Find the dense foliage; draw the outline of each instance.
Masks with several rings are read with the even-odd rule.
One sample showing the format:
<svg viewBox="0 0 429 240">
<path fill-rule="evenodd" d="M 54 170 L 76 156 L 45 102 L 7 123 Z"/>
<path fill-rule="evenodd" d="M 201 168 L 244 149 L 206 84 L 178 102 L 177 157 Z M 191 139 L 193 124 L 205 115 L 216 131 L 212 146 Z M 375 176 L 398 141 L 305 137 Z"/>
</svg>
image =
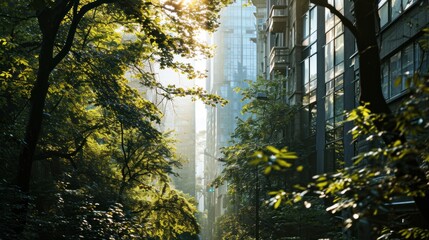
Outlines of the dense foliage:
<svg viewBox="0 0 429 240">
<path fill-rule="evenodd" d="M 177 55 L 185 58 L 210 56 L 210 49 L 196 38 L 202 30 L 213 31 L 217 25 L 218 12 L 228 1 L 204 1 L 197 4 L 187 4 L 183 1 L 132 0 L 128 1 L 102 0 L 57 0 L 53 1 L 35 0 L 31 1 L 1 1 L 0 6 L 0 127 L 1 194 L 0 239 L 157 239 L 190 238 L 199 231 L 196 221 L 194 202 L 170 186 L 171 168 L 180 165 L 169 136 L 158 131 L 156 124 L 163 118 L 156 106 L 144 97 L 145 89 L 156 89 L 158 93 L 169 99 L 175 96 L 191 95 L 211 105 L 226 103 L 223 99 L 206 93 L 201 88 L 185 89 L 174 86 L 163 86 L 158 82 L 152 68 L 154 61 L 162 68 L 173 68 L 195 78 L 205 73 L 196 73 L 191 66 L 174 60 Z M 130 80 L 139 85 L 138 90 L 131 87 Z"/>
</svg>

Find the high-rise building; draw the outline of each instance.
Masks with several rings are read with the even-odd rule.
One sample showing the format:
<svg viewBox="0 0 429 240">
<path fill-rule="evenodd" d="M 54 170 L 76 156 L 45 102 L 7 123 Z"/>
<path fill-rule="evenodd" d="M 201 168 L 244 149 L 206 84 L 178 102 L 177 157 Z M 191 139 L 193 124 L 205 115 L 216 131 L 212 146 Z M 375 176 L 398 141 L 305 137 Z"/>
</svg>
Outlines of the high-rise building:
<svg viewBox="0 0 429 240">
<path fill-rule="evenodd" d="M 226 184 L 222 186 L 211 186 L 212 181 L 222 172 L 222 164 L 218 159 L 222 158 L 220 149 L 228 145 L 230 137 L 236 126 L 236 117 L 242 117 L 240 113 L 243 105 L 241 99 L 241 95 L 234 91 L 235 88 L 242 88 L 246 86 L 245 80 L 255 81 L 257 75 L 256 64 L 256 25 L 254 16 L 255 8 L 247 4 L 248 0 L 239 0 L 222 10 L 220 20 L 220 26 L 216 33 L 212 35 L 212 42 L 216 47 L 215 56 L 210 61 L 208 65 L 209 75 L 207 82 L 207 90 L 212 93 L 218 94 L 231 102 L 225 107 L 207 108 L 207 139 L 205 155 L 205 172 L 204 176 L 206 185 L 205 198 L 205 206 L 207 210 L 207 225 L 205 230 L 204 239 L 213 239 L 214 229 L 216 218 L 222 215 L 227 207 L 226 188 Z"/>
<path fill-rule="evenodd" d="M 327 9 L 313 5 L 308 1 L 286 0 L 251 0 L 256 8 L 256 16 L 258 20 L 258 46 L 265 46 L 265 50 L 258 51 L 258 66 L 262 66 L 262 74 L 269 80 L 275 73 L 287 78 L 285 103 L 300 106 L 301 110 L 294 122 L 287 126 L 286 133 L 293 142 L 303 142 L 308 150 L 304 160 L 312 174 L 332 171 L 351 164 L 353 155 L 367 147 L 365 143 L 353 144 L 349 132 L 351 125 L 343 124 L 344 112 L 356 108 L 359 91 L 359 72 L 358 55 L 354 37 L 338 18 Z M 402 97 L 408 93 L 405 81 L 395 85 L 397 78 L 409 76 L 416 70 L 427 73 L 429 64 L 429 52 L 423 49 L 420 40 L 424 37 L 422 29 L 429 27 L 429 2 L 425 0 L 379 0 L 378 7 L 380 28 L 378 34 L 380 42 L 380 58 L 382 65 L 382 83 L 383 93 L 389 105 L 394 107 Z M 339 0 L 327 1 L 349 19 L 353 19 L 353 1 Z M 261 19 L 264 15 L 258 13 L 266 11 L 266 20 Z"/>
<path fill-rule="evenodd" d="M 296 124 L 292 124 L 293 129 L 288 129 L 294 138 L 314 145 L 315 152 L 309 156 L 314 159 L 308 162 L 315 164 L 317 172 L 332 171 L 350 162 L 355 150 L 347 133 L 349 129 L 343 125 L 344 111 L 353 109 L 357 102 L 359 73 L 358 56 L 353 36 L 331 12 L 322 7 L 318 7 L 308 1 L 278 0 L 253 0 L 257 12 L 266 10 L 267 21 L 259 20 L 259 30 L 258 46 L 265 44 L 267 50 L 258 52 L 265 55 L 258 57 L 258 65 L 265 66 L 262 71 L 268 79 L 276 73 L 287 78 L 287 96 L 284 103 L 303 106 Z M 424 0 L 384 0 L 379 2 L 380 26 L 380 54 L 382 65 L 383 94 L 388 103 L 393 104 L 407 93 L 405 81 L 398 85 L 393 84 L 397 76 L 411 74 L 416 70 L 427 72 L 429 53 L 423 50 L 419 42 L 423 35 L 422 29 L 429 25 L 428 2 Z M 352 1 L 328 1 L 347 17 L 352 20 Z"/>
</svg>

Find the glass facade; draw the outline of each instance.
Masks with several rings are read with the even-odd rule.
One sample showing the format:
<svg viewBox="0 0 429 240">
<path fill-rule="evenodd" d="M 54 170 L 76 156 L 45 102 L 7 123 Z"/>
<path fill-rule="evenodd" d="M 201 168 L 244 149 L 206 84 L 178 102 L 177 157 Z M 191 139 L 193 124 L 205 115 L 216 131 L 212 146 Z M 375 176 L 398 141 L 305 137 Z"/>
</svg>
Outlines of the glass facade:
<svg viewBox="0 0 429 240">
<path fill-rule="evenodd" d="M 206 136 L 207 142 L 205 162 L 204 182 L 210 183 L 222 172 L 223 164 L 216 159 L 223 157 L 220 152 L 221 148 L 229 144 L 231 134 L 236 126 L 236 117 L 242 117 L 240 113 L 243 103 L 241 100 L 241 95 L 235 92 L 234 88 L 238 87 L 243 88 L 246 83 L 244 80 L 255 80 L 257 75 L 257 68 L 256 64 L 257 60 L 257 46 L 254 40 L 256 37 L 256 23 L 254 14 L 255 10 L 255 6 L 246 6 L 247 0 L 239 0 L 230 5 L 222 10 L 219 21 L 220 25 L 218 29 L 212 36 L 212 41 L 216 49 L 214 57 L 210 60 L 208 69 L 209 73 L 206 85 L 209 92 L 217 94 L 230 101 L 225 107 L 207 108 L 207 134 Z M 204 239 L 212 239 L 216 218 L 222 215 L 226 208 L 226 185 L 222 185 L 205 195 L 205 205 L 207 213 L 207 222 L 203 231 Z"/>
<path fill-rule="evenodd" d="M 344 27 L 340 20 L 329 11 L 325 11 L 325 20 L 326 22 L 325 35 L 326 40 L 325 51 L 325 132 L 326 151 L 325 152 L 325 169 L 329 171 L 342 167 L 344 159 L 343 148 L 344 146 L 343 141 L 344 97 Z M 341 0 L 330 1 L 340 12 L 344 12 L 344 2 Z"/>
<path fill-rule="evenodd" d="M 425 50 L 421 43 L 422 41 L 419 40 L 404 47 L 383 61 L 381 70 L 382 72 L 382 86 L 384 97 L 387 99 L 391 99 L 401 95 L 407 88 L 407 79 L 411 78 L 415 72 L 422 73 L 428 73 L 429 57 L 429 52 Z"/>
<path fill-rule="evenodd" d="M 359 91 L 359 68 L 358 61 L 359 57 L 357 53 L 352 56 L 348 65 L 346 62 L 350 55 L 346 56 L 346 51 L 349 55 L 355 52 L 356 44 L 348 44 L 346 50 L 345 40 L 344 26 L 339 19 L 327 9 L 318 12 L 314 5 L 310 4 L 308 9 L 302 16 L 302 34 L 298 39 L 303 47 L 301 61 L 301 72 L 303 115 L 303 138 L 307 138 L 316 135 L 316 129 L 324 137 L 317 141 L 317 145 L 325 145 L 324 152 L 320 152 L 318 156 L 323 156 L 324 171 L 333 171 L 344 166 L 344 151 L 349 156 L 353 155 L 354 150 L 349 150 L 344 141 L 345 131 L 344 123 L 345 107 L 350 108 L 358 105 Z M 429 51 L 425 47 L 421 39 L 397 40 L 393 38 L 392 30 L 386 33 L 388 24 L 412 24 L 399 19 L 402 14 L 412 10 L 416 3 L 423 2 L 419 0 L 379 0 L 380 25 L 383 29 L 380 34 L 385 33 L 386 37 L 391 37 L 390 42 L 383 41 L 384 49 L 390 49 L 386 57 L 382 59 L 382 88 L 384 96 L 389 100 L 402 96 L 406 92 L 410 78 L 416 72 L 423 74 L 428 74 L 429 58 Z M 328 0 L 328 3 L 334 6 L 340 12 L 347 15 L 346 11 L 351 5 L 348 1 L 340 0 Z M 323 47 L 317 45 L 318 30 L 320 39 L 320 30 L 324 29 L 325 43 Z M 324 19 L 324 23 L 317 22 L 318 14 L 325 14 L 318 17 Z M 317 56 L 323 54 L 324 63 L 319 62 Z M 319 89 L 324 81 L 324 90 Z M 345 89 L 346 83 L 351 84 L 349 88 Z M 317 79 L 324 75 L 324 79 Z M 317 94 L 324 94 L 318 98 Z M 320 107 L 317 113 L 316 107 Z"/>
<path fill-rule="evenodd" d="M 383 27 L 385 26 L 399 17 L 402 13 L 408 9 L 417 2 L 419 2 L 419 0 L 381 0 L 378 5 L 379 9 L 380 22 L 380 26 Z"/>
<path fill-rule="evenodd" d="M 317 116 L 316 99 L 317 77 L 317 68 L 318 64 L 317 59 L 317 9 L 314 5 L 310 5 L 310 9 L 304 14 L 303 19 L 303 28 L 302 45 L 306 47 L 303 52 L 303 60 L 301 64 L 302 73 L 302 77 L 303 91 L 304 92 L 303 99 L 305 124 L 308 125 L 304 127 L 305 134 L 304 132 L 304 137 L 313 136 L 316 134 L 316 120 Z"/>
<path fill-rule="evenodd" d="M 245 6 L 246 0 L 237 1 L 222 11 L 220 20 L 221 24 L 216 37 L 215 43 L 217 50 L 217 54 L 215 57 L 215 64 L 221 64 L 222 68 L 215 70 L 213 79 L 219 87 L 217 93 L 231 102 L 237 104 L 229 104 L 224 108 L 218 108 L 218 115 L 221 120 L 218 124 L 219 146 L 226 146 L 229 140 L 229 137 L 235 128 L 235 118 L 240 116 L 240 112 L 243 104 L 240 100 L 242 97 L 233 90 L 237 87 L 245 87 L 245 80 L 255 80 L 257 75 L 256 71 L 256 43 L 250 40 L 256 38 L 256 24 L 254 15 L 255 9 L 253 6 Z"/>
</svg>

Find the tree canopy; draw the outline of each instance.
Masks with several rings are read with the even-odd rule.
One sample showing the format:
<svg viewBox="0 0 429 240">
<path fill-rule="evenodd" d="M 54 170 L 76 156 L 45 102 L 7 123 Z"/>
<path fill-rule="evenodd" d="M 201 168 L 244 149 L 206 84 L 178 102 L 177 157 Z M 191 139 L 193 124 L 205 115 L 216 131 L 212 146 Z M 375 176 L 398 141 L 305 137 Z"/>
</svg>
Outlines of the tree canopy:
<svg viewBox="0 0 429 240">
<path fill-rule="evenodd" d="M 169 239 L 196 234 L 199 230 L 194 215 L 196 211 L 192 200 L 173 188 L 170 183 L 171 168 L 180 164 L 168 135 L 160 132 L 156 125 L 163 116 L 156 106 L 144 97 L 145 89 L 155 88 L 166 97 L 192 95 L 210 105 L 225 104 L 224 100 L 199 88 L 185 89 L 174 86 L 164 86 L 158 82 L 152 63 L 156 62 L 163 68 L 172 68 L 194 78 L 205 74 L 197 72 L 189 65 L 176 60 L 176 56 L 186 58 L 211 56 L 211 49 L 197 37 L 203 31 L 214 31 L 217 26 L 218 13 L 228 0 L 203 1 L 196 4 L 177 0 L 132 0 L 128 1 L 106 0 L 35 0 L 31 1 L 1 1 L 0 6 L 0 136 L 2 143 L 0 150 L 2 183 L 0 189 L 6 198 L 2 198 L 1 238 L 44 239 L 48 236 L 58 239 L 97 238 L 142 239 Z M 134 89 L 129 85 L 130 80 L 139 82 L 142 88 Z"/>
</svg>

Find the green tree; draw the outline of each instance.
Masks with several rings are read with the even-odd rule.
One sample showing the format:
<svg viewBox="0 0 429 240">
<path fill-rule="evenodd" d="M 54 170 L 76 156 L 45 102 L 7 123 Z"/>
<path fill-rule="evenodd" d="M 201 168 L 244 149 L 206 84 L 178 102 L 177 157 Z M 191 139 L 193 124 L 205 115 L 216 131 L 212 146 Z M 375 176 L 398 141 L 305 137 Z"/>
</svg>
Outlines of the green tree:
<svg viewBox="0 0 429 240">
<path fill-rule="evenodd" d="M 111 23 L 110 32 L 121 25 L 130 30 L 140 27 L 137 44 L 132 45 L 141 47 L 140 52 L 144 53 L 150 47 L 151 53 L 160 63 L 162 67 L 190 68 L 174 61 L 174 55 L 193 56 L 199 52 L 205 53 L 205 49 L 195 39 L 196 33 L 200 30 L 213 30 L 217 17 L 217 13 L 226 1 L 217 1 L 205 2 L 199 6 L 195 5 L 183 6 L 180 2 L 170 1 L 163 2 L 153 1 L 132 1 L 126 2 L 111 0 L 81 1 L 66 1 L 61 0 L 49 2 L 35 0 L 30 3 L 30 8 L 25 16 L 34 16 L 37 20 L 36 26 L 40 28 L 40 36 L 34 85 L 31 90 L 31 94 L 29 102 L 30 107 L 24 140 L 25 144 L 20 154 L 17 183 L 24 191 L 28 191 L 33 158 L 42 125 L 43 114 L 46 98 L 51 84 L 50 77 L 53 72 L 74 50 L 74 46 L 90 46 L 89 51 L 93 49 L 96 53 L 115 52 L 115 42 L 107 41 L 107 45 L 103 44 L 92 46 L 87 40 L 87 34 L 91 34 L 91 24 L 87 25 L 87 29 L 79 28 L 81 23 L 87 23 L 92 20 L 96 22 L 102 19 L 106 23 Z M 141 54 L 129 59 L 134 62 L 143 61 Z M 106 61 L 106 64 L 114 69 L 121 66 L 116 65 L 111 61 Z M 15 2 L 6 2 L 7 9 L 14 9 Z M 21 5 L 26 3 L 17 2 Z M 178 36 L 187 36 L 182 38 Z M 73 44 L 76 40 L 77 44 Z"/>
<path fill-rule="evenodd" d="M 173 166 L 179 165 L 168 137 L 160 134 L 148 139 L 142 129 L 134 128 L 125 129 L 123 124 L 110 112 L 100 106 L 85 107 L 88 99 L 82 96 L 83 91 L 76 88 L 68 96 L 63 96 L 55 111 L 51 111 L 49 117 L 45 121 L 47 128 L 42 136 L 40 150 L 36 156 L 35 167 L 33 171 L 32 190 L 28 199 L 30 208 L 27 215 L 27 223 L 23 234 L 18 236 L 9 230 L 17 224 L 13 209 L 21 206 L 16 204 L 17 200 L 27 198 L 19 190 L 6 185 L 1 190 L 10 199 L 5 199 L 1 227 L 8 230 L 2 232 L 2 238 L 11 239 L 15 238 L 44 239 L 52 235 L 56 239 L 75 239 L 81 236 L 88 238 L 98 238 L 145 239 L 149 237 L 161 239 L 173 239 L 182 234 L 196 234 L 198 230 L 194 214 L 196 214 L 195 203 L 176 190 L 169 187 L 171 181 L 169 175 Z M 72 94 L 78 90 L 82 94 Z M 139 97 L 135 95 L 137 101 Z"/>
<path fill-rule="evenodd" d="M 192 220 L 194 211 L 189 200 L 175 190 L 168 187 L 170 180 L 167 175 L 177 159 L 168 159 L 173 151 L 164 137 L 154 126 L 162 118 L 156 107 L 129 86 L 127 78 L 131 75 L 145 87 L 159 88 L 166 97 L 190 95 L 200 98 L 208 104 L 225 103 L 223 99 L 206 93 L 201 89 L 184 89 L 173 86 L 163 86 L 156 82 L 154 73 L 148 71 L 150 62 L 157 61 L 163 68 L 170 67 L 194 77 L 200 76 L 188 65 L 175 61 L 174 56 L 191 57 L 199 55 L 210 55 L 209 49 L 195 38 L 201 30 L 213 31 L 217 25 L 218 12 L 228 1 L 205 1 L 199 4 L 184 5 L 182 1 L 117 1 L 113 0 L 77 1 L 62 0 L 52 1 L 4 1 L 0 3 L 0 44 L 0 125 L 2 145 L 0 149 L 1 159 L 5 163 L 1 168 L 2 176 L 8 184 L 14 178 L 19 189 L 7 186 L 2 190 L 14 192 L 6 202 L 4 229 L 10 229 L 2 237 L 6 238 L 24 231 L 22 236 L 43 238 L 50 233 L 73 238 L 72 232 L 80 227 L 87 211 L 94 213 L 94 224 L 108 231 L 108 222 L 118 223 L 116 230 L 128 228 L 128 223 L 147 223 L 162 203 L 166 202 L 176 208 L 159 208 L 168 213 L 162 219 L 170 224 L 162 234 L 153 234 L 161 239 L 171 238 L 186 231 L 193 234 L 199 230 Z M 148 228 L 124 230 L 122 236 L 136 232 L 143 236 L 150 236 Z M 34 228 L 40 219 L 45 219 L 45 226 L 50 226 L 45 233 L 37 233 Z M 126 217 L 113 221 L 111 208 L 118 212 L 124 211 Z M 140 198 L 146 209 L 142 213 L 132 205 Z M 93 236 L 98 229 L 89 227 L 81 236 Z M 143 188 L 135 195 L 136 188 L 152 184 L 155 186 L 150 190 Z M 123 203 L 119 208 L 114 204 L 120 195 Z M 66 205 L 58 204 L 67 197 L 70 201 Z M 182 216 L 188 221 L 173 222 Z M 146 165 L 141 165 L 140 156 Z M 153 175 L 144 179 L 143 175 Z M 66 232 L 67 224 L 71 230 Z M 65 222 L 57 221 L 61 217 Z M 102 218 L 97 217 L 101 211 Z M 46 214 L 54 216 L 46 218 Z M 179 228 L 174 231 L 168 229 Z"/>
</svg>

